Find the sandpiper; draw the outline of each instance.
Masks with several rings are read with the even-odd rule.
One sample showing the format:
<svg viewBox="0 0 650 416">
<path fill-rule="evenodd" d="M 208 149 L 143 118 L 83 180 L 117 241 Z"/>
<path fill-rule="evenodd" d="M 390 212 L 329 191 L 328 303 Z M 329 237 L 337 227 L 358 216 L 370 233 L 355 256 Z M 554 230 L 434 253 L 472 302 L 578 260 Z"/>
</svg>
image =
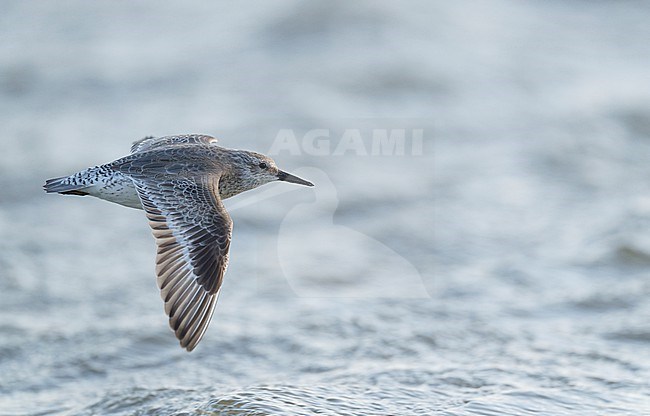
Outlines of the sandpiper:
<svg viewBox="0 0 650 416">
<path fill-rule="evenodd" d="M 44 186 L 45 192 L 80 196 L 89 195 L 132 208 L 144 209 L 157 244 L 156 270 L 157 280 L 171 327 L 183 348 L 192 351 L 202 338 L 212 317 L 227 266 L 233 223 L 221 200 L 273 181 L 282 181 L 310 186 L 312 183 L 278 169 L 271 157 L 250 151 L 227 149 L 216 145 L 217 139 L 211 136 L 194 134 L 162 137 L 147 137 L 134 143 L 129 155 L 107 164 L 86 169 L 72 175 L 47 180 Z"/>
</svg>

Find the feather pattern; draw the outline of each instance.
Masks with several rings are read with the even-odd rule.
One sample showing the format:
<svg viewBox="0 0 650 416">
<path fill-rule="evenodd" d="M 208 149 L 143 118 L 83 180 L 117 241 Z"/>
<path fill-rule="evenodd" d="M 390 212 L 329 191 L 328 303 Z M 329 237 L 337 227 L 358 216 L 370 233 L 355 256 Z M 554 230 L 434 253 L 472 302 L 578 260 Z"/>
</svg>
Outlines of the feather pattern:
<svg viewBox="0 0 650 416">
<path fill-rule="evenodd" d="M 217 139 L 208 135 L 191 134 L 187 135 L 168 136 L 157 138 L 153 136 L 148 136 L 133 143 L 131 149 L 131 153 L 136 153 L 142 151 L 149 150 L 165 146 L 180 144 L 204 144 L 208 145 L 217 142 Z"/>
<path fill-rule="evenodd" d="M 227 265 L 232 229 L 232 222 L 218 195 L 218 176 L 204 176 L 196 178 L 176 178 L 164 177 L 156 179 L 134 178 L 135 185 L 157 244 L 156 272 L 157 280 L 170 326 L 184 348 L 190 351 L 198 344 L 208 326 L 214 310 Z"/>
<path fill-rule="evenodd" d="M 164 137 L 146 137 L 134 143 L 130 154 L 115 161 L 81 171 L 69 176 L 50 179 L 44 185 L 46 192 L 56 192 L 68 195 L 89 195 L 133 208 L 144 209 L 157 245 L 156 268 L 157 282 L 170 325 L 181 345 L 189 351 L 195 348 L 203 336 L 213 314 L 227 266 L 232 230 L 232 222 L 223 205 L 222 200 L 271 182 L 280 180 L 310 186 L 314 184 L 279 170 L 274 161 L 269 157 L 252 151 L 228 149 L 215 145 L 216 139 L 209 135 L 190 134 Z"/>
</svg>

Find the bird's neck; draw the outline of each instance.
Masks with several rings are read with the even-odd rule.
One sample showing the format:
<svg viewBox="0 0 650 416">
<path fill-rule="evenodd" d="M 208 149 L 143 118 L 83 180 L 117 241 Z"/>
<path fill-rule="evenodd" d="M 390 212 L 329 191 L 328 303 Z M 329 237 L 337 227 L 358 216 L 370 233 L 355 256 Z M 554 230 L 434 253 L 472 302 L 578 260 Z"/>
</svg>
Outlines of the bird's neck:
<svg viewBox="0 0 650 416">
<path fill-rule="evenodd" d="M 226 199 L 246 191 L 256 188 L 259 185 L 251 181 L 250 175 L 246 175 L 246 173 L 235 169 L 229 171 L 222 174 L 219 181 L 219 192 L 221 199 Z"/>
<path fill-rule="evenodd" d="M 237 184 L 237 179 L 235 175 L 231 174 L 225 174 L 220 177 L 219 183 L 219 193 L 221 200 L 226 199 L 236 195 L 244 191 L 245 190 L 240 188 Z"/>
</svg>

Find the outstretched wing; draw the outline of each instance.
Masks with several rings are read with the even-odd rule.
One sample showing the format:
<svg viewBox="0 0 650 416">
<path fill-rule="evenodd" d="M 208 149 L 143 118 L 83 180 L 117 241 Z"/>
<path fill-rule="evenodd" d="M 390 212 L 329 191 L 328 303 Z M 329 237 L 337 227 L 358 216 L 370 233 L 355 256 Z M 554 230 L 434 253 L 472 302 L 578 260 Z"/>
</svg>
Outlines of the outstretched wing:
<svg viewBox="0 0 650 416">
<path fill-rule="evenodd" d="M 207 135 L 192 134 L 188 135 L 166 136 L 157 138 L 152 136 L 148 136 L 133 143 L 131 149 L 131 153 L 134 153 L 155 148 L 160 147 L 178 144 L 209 144 L 217 142 L 217 139 L 211 136 Z"/>
<path fill-rule="evenodd" d="M 228 255 L 232 230 L 232 222 L 218 195 L 218 177 L 205 176 L 200 178 L 170 178 L 150 179 L 134 178 L 134 182 L 157 244 L 156 270 L 157 280 L 171 327 L 183 348 L 192 351 L 203 336 L 212 317 L 228 262 Z"/>
</svg>

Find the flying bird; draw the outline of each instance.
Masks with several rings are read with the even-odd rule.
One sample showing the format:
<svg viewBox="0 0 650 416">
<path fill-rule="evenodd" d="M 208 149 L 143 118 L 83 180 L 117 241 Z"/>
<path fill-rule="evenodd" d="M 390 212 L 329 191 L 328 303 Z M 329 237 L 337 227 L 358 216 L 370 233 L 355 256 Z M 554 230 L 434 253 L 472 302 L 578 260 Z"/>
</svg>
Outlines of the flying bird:
<svg viewBox="0 0 650 416">
<path fill-rule="evenodd" d="M 89 195 L 125 206 L 144 210 L 157 245 L 156 268 L 157 282 L 171 327 L 183 348 L 192 351 L 203 337 L 212 317 L 227 267 L 233 223 L 223 204 L 222 200 L 273 181 L 282 181 L 309 186 L 314 184 L 279 169 L 270 157 L 251 151 L 227 149 L 216 145 L 217 139 L 207 135 L 192 134 L 160 137 L 146 137 L 134 143 L 129 155 L 106 164 L 86 169 L 71 175 L 47 180 L 44 186 L 45 192 L 82 196 Z"/>
</svg>

